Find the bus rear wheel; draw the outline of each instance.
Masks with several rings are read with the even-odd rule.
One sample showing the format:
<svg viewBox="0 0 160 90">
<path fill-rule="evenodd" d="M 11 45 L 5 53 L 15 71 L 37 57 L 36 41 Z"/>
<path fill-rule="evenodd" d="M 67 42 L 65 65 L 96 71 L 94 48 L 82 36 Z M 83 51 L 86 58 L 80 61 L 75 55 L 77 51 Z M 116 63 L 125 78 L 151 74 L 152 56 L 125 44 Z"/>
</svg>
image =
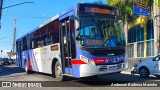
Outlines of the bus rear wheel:
<svg viewBox="0 0 160 90">
<path fill-rule="evenodd" d="M 25 70 L 26 74 L 30 74 L 31 72 L 28 68 L 28 64 L 26 60 L 25 65 Z"/>
<path fill-rule="evenodd" d="M 156 75 L 155 74 L 156 78 L 160 79 L 160 75 Z"/>
<path fill-rule="evenodd" d="M 57 61 L 55 64 L 55 75 L 56 81 L 64 81 L 65 80 L 65 76 L 63 74 L 62 68 L 59 62 Z"/>
</svg>

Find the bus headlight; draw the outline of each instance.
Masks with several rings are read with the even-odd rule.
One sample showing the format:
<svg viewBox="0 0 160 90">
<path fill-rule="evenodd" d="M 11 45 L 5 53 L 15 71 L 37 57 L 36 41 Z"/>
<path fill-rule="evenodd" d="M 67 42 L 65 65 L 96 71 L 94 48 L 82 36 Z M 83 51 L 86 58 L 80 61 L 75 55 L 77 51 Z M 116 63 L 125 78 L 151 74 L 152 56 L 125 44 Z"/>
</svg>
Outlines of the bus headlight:
<svg viewBox="0 0 160 90">
<path fill-rule="evenodd" d="M 80 60 L 81 60 L 86 63 L 89 64 L 95 65 L 94 61 L 82 55 L 80 55 Z"/>
<path fill-rule="evenodd" d="M 89 59 L 89 64 L 95 65 L 95 62 L 93 60 Z"/>
<path fill-rule="evenodd" d="M 88 58 L 84 56 L 80 55 L 80 60 L 81 60 L 86 63 L 88 63 Z"/>
</svg>

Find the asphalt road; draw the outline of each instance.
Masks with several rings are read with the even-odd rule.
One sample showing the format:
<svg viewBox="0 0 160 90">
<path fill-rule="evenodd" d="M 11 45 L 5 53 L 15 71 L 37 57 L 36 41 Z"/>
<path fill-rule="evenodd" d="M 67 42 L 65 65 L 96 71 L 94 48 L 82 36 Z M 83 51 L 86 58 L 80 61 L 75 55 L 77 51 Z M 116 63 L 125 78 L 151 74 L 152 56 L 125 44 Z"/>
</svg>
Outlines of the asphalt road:
<svg viewBox="0 0 160 90">
<path fill-rule="evenodd" d="M 15 66 L 17 65 L 13 65 L 9 66 L 0 66 L 0 69 L 3 70 L 3 73 L 0 74 L 0 81 L 12 81 L 31 82 L 41 82 L 42 84 L 47 86 L 48 84 L 48 87 L 52 87 L 57 90 L 59 90 L 59 87 L 64 88 L 69 87 L 73 87 L 77 90 L 77 89 L 80 90 L 92 87 L 94 88 L 92 90 L 102 89 L 106 89 L 107 88 L 116 90 L 120 88 L 128 88 L 131 90 L 131 88 L 127 86 L 127 87 L 122 86 L 120 87 L 115 87 L 117 86 L 112 87 L 111 85 L 117 85 L 117 83 L 122 85 L 126 85 L 126 84 L 130 83 L 134 85 L 135 84 L 149 83 L 152 82 L 156 84 L 160 85 L 160 79 L 158 79 L 153 76 L 151 76 L 147 78 L 142 78 L 138 76 L 140 75 L 130 75 L 129 73 L 123 72 L 120 74 L 115 74 L 105 75 L 94 78 L 77 79 L 73 78 L 68 78 L 67 81 L 61 82 L 56 82 L 54 78 L 52 78 L 52 76 L 47 74 L 37 73 L 26 74 L 26 73 L 22 71 L 24 70 Z M 158 90 L 156 88 L 160 89 L 160 87 L 154 87 L 153 85 L 154 90 Z M 146 88 L 144 87 L 139 87 L 135 86 L 137 87 L 131 87 L 134 88 Z M 144 90 L 146 90 L 152 87 L 146 87 L 148 88 Z M 18 90 L 19 88 L 15 89 Z M 4 89 L 6 90 L 6 88 Z M 0 89 L 1 90 L 1 87 Z M 127 90 L 129 89 L 126 89 Z"/>
</svg>

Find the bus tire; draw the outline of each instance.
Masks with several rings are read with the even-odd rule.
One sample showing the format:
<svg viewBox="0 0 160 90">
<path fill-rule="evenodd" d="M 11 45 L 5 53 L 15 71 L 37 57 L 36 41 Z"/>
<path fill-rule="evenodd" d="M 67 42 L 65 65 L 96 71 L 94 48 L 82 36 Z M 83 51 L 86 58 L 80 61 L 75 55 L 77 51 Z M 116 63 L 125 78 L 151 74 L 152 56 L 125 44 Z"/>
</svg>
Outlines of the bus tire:
<svg viewBox="0 0 160 90">
<path fill-rule="evenodd" d="M 62 68 L 58 60 L 55 64 L 55 77 L 56 81 L 64 81 L 65 80 L 65 76 L 63 74 Z"/>
<path fill-rule="evenodd" d="M 118 72 L 116 72 L 116 74 L 120 74 L 122 72 L 120 71 Z"/>
<path fill-rule="evenodd" d="M 160 75 L 156 75 L 155 74 L 156 78 L 160 79 Z"/>
</svg>

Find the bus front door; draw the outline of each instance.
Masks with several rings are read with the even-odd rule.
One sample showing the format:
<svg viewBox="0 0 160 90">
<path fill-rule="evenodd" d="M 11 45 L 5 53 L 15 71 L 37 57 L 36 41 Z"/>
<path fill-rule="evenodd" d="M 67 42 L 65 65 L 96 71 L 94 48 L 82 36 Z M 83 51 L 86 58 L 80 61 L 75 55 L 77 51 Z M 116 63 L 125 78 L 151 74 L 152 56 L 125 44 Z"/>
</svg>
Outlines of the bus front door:
<svg viewBox="0 0 160 90">
<path fill-rule="evenodd" d="M 61 25 L 61 31 L 60 29 L 61 33 L 60 31 L 61 36 L 60 34 L 61 38 L 60 40 L 61 44 L 61 55 L 62 61 L 61 59 L 62 63 L 63 71 L 65 74 L 71 74 L 72 73 L 71 70 L 72 65 L 71 64 L 72 57 L 71 53 L 72 55 L 71 50 L 72 52 L 71 48 L 72 50 L 71 45 L 71 36 L 72 32 L 70 30 L 70 20 L 68 19 L 63 21 L 62 20 L 60 27 Z"/>
</svg>

